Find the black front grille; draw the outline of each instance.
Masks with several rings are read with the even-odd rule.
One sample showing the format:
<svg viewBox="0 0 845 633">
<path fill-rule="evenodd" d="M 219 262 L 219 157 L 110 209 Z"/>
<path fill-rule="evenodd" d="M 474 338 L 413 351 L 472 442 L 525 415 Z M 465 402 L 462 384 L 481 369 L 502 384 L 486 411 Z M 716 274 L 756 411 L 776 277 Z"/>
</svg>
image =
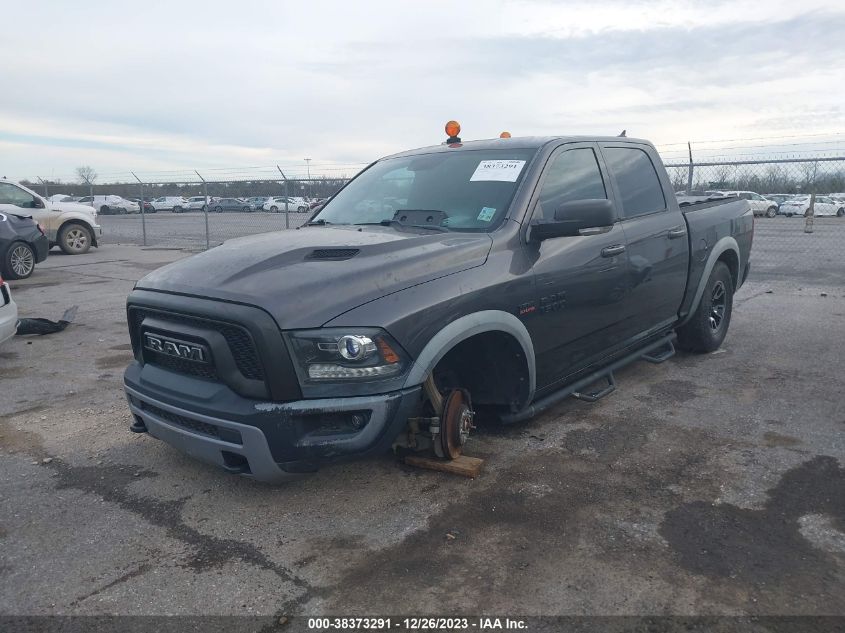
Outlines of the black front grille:
<svg viewBox="0 0 845 633">
<path fill-rule="evenodd" d="M 238 444 L 242 444 L 242 439 L 239 432 L 226 428 L 222 428 L 215 425 L 170 412 L 161 408 L 146 402 L 140 401 L 140 408 L 162 420 L 189 430 L 211 437 Z"/>
<path fill-rule="evenodd" d="M 188 361 L 183 359 L 153 351 L 149 349 L 144 349 L 145 361 L 168 370 L 201 378 L 212 380 L 217 380 L 217 373 L 214 367 L 207 363 L 201 363 L 193 361 Z"/>
<path fill-rule="evenodd" d="M 226 340 L 238 369 L 245 378 L 264 381 L 265 375 L 254 341 L 248 332 L 240 326 L 228 323 L 186 315 L 132 307 L 130 312 L 133 332 L 139 335 L 142 322 L 148 316 L 162 320 L 199 328 L 212 329 L 220 333 Z M 151 350 L 144 350 L 145 359 L 154 364 L 182 373 L 213 379 L 217 377 L 213 367 L 205 366 L 160 354 L 151 353 Z"/>
</svg>

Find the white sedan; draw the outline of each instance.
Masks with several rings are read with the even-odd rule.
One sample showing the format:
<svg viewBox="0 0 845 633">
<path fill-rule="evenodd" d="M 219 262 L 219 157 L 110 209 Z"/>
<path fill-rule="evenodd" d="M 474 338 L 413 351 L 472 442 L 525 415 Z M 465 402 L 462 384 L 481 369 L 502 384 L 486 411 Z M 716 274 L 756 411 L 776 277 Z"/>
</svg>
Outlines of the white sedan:
<svg viewBox="0 0 845 633">
<path fill-rule="evenodd" d="M 841 217 L 845 216 L 845 203 L 838 202 L 832 198 L 825 196 L 816 196 L 814 206 L 814 216 L 836 216 Z M 780 213 L 788 216 L 797 215 L 803 216 L 809 207 L 810 196 L 788 200 L 781 204 L 780 209 Z"/>
<path fill-rule="evenodd" d="M 275 212 L 283 212 L 286 210 L 290 212 L 306 212 L 308 209 L 308 205 L 302 201 L 297 200 L 296 198 L 275 197 L 269 199 L 263 204 L 262 208 L 264 211 Z"/>
</svg>

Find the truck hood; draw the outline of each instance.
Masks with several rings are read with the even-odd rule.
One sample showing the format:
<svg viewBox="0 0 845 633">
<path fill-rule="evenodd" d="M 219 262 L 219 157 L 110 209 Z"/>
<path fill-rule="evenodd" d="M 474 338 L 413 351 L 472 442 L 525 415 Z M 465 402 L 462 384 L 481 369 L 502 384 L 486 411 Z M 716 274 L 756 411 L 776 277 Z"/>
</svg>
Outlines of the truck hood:
<svg viewBox="0 0 845 633">
<path fill-rule="evenodd" d="M 140 280 L 135 288 L 230 301 L 257 306 L 272 314 L 281 329 L 318 327 L 339 315 L 363 304 L 412 286 L 484 264 L 493 242 L 488 234 L 445 233 L 383 227 L 326 227 L 314 226 L 230 240 L 220 246 L 156 270 Z"/>
</svg>

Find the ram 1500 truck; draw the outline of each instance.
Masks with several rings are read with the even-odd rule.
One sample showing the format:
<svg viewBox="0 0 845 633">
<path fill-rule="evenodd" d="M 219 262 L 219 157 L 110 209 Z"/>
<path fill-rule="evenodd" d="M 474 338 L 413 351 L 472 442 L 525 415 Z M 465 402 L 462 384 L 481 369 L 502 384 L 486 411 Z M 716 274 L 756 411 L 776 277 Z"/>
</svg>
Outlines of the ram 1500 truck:
<svg viewBox="0 0 845 633">
<path fill-rule="evenodd" d="M 456 137 L 441 145 L 399 153 L 374 162 L 338 192 L 303 228 L 237 239 L 152 272 L 137 283 L 126 304 L 134 358 L 123 378 L 136 433 L 146 432 L 199 459 L 268 482 L 315 470 L 323 463 L 386 451 L 393 445 L 412 449 L 427 445 L 446 458 L 459 453 L 478 411 L 507 423 L 525 420 L 569 395 L 593 401 L 613 391 L 615 370 L 636 360 L 663 361 L 674 353 L 674 343 L 686 350 L 708 352 L 720 347 L 730 324 L 733 294 L 747 278 L 754 222 L 748 202 L 735 198 L 687 200 L 681 209 L 658 154 L 648 141 L 615 137 L 529 137 L 462 142 Z"/>
</svg>

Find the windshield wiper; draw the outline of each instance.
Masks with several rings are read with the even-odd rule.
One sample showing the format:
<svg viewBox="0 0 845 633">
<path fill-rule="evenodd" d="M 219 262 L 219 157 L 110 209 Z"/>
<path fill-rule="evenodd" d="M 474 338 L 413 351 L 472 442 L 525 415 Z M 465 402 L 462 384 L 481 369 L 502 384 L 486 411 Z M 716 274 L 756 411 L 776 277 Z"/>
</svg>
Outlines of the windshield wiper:
<svg viewBox="0 0 845 633">
<path fill-rule="evenodd" d="M 307 226 L 323 226 L 332 224 L 332 223 L 323 219 L 319 219 L 312 221 L 305 224 Z"/>
<path fill-rule="evenodd" d="M 387 219 L 376 222 L 355 223 L 354 226 L 374 226 L 378 225 L 383 226 L 395 226 L 426 229 L 444 232 L 449 232 L 448 228 L 442 226 L 430 224 L 426 225 L 420 224 L 412 224 L 404 223 L 398 220 L 388 219 Z"/>
</svg>

